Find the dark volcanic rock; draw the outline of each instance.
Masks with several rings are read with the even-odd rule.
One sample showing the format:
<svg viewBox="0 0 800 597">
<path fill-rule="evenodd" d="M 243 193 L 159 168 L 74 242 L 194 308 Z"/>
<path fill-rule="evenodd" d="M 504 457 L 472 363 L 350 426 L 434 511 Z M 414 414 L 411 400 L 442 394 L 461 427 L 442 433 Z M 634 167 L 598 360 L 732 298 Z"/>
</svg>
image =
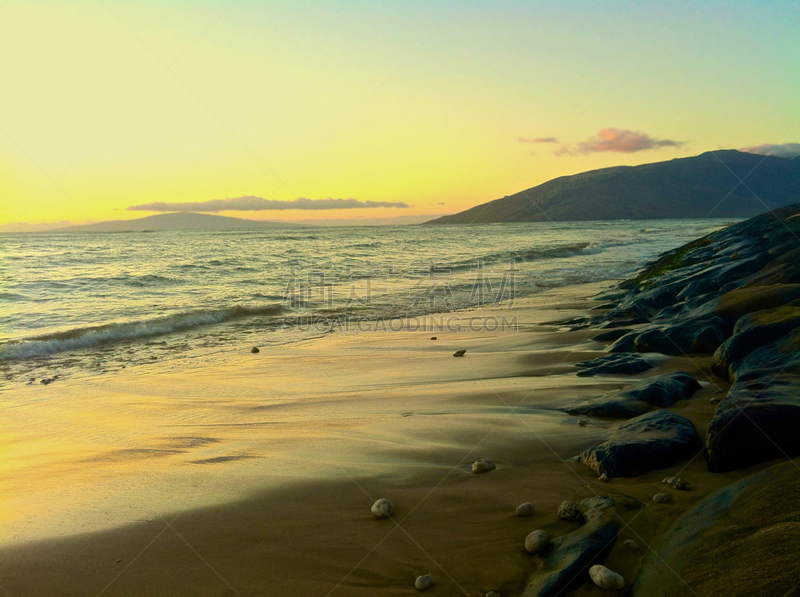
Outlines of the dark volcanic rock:
<svg viewBox="0 0 800 597">
<path fill-rule="evenodd" d="M 577 459 L 591 468 L 599 475 L 606 474 L 611 477 L 627 477 L 636 476 L 655 469 L 664 468 L 694 456 L 701 449 L 702 443 L 693 425 L 689 419 L 666 410 L 659 410 L 634 418 L 620 426 L 606 442 L 597 447 L 589 449 L 580 454 Z"/>
<path fill-rule="evenodd" d="M 584 402 L 580 404 L 562 409 L 570 414 L 581 414 L 614 418 L 629 418 L 641 415 L 651 410 L 652 406 L 664 408 L 671 406 L 677 401 L 689 398 L 696 391 L 701 388 L 700 384 L 686 372 L 675 372 L 645 380 L 625 390 Z"/>
<path fill-rule="evenodd" d="M 636 374 L 649 370 L 654 366 L 651 362 L 636 354 L 613 354 L 577 363 L 574 366 L 585 369 L 582 371 L 578 372 L 578 376 L 593 376 L 599 374 Z"/>
<path fill-rule="evenodd" d="M 654 545 L 651 553 L 646 559 L 632 588 L 632 596 L 655 597 L 693 594 L 701 597 L 723 595 L 765 595 L 788 596 L 800 578 L 800 496 L 800 473 L 793 463 L 781 463 L 719 490 L 705 498 L 680 517 Z"/>
<path fill-rule="evenodd" d="M 529 581 L 523 593 L 523 597 L 542 597 L 562 595 L 584 583 L 588 578 L 588 570 L 593 563 L 599 563 L 604 555 L 613 545 L 617 534 L 618 524 L 612 514 L 601 509 L 587 511 L 589 518 L 585 524 L 575 531 L 560 536 L 553 540 L 544 560 L 542 569 Z"/>
<path fill-rule="evenodd" d="M 707 430 L 706 443 L 706 458 L 710 470 L 718 472 L 736 469 L 775 458 L 800 454 L 800 354 L 800 330 L 769 345 L 758 348 L 742 359 L 733 364 L 735 381 L 728 393 L 720 402 Z"/>
<path fill-rule="evenodd" d="M 727 379 L 733 376 L 735 368 L 734 364 L 750 354 L 757 348 L 768 344 L 800 327 L 800 307 L 795 304 L 799 301 L 794 301 L 788 305 L 774 309 L 767 309 L 744 315 L 737 322 L 733 331 L 733 335 L 718 348 L 714 355 L 712 363 L 712 370 L 718 375 Z"/>
</svg>

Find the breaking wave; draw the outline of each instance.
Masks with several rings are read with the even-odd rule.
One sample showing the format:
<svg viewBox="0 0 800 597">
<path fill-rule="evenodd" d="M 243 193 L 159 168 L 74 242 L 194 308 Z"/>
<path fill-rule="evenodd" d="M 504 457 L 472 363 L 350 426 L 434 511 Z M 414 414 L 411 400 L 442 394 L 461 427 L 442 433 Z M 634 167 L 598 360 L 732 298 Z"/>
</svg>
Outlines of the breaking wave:
<svg viewBox="0 0 800 597">
<path fill-rule="evenodd" d="M 254 316 L 277 315 L 284 309 L 279 305 L 272 304 L 263 306 L 250 307 L 238 305 L 226 309 L 212 310 L 195 310 L 161 317 L 89 327 L 74 328 L 69 330 L 0 345 L 0 360 L 7 360 L 47 356 L 70 350 L 84 348 L 147 337 L 167 335 L 176 331 L 208 325 L 216 324 L 235 319 Z"/>
</svg>

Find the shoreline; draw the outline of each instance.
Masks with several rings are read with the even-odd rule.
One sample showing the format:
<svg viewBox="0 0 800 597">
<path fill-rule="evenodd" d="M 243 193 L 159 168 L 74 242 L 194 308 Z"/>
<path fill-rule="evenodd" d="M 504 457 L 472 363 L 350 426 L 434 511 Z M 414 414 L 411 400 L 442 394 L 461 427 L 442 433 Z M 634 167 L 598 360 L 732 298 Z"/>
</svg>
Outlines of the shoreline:
<svg viewBox="0 0 800 597">
<path fill-rule="evenodd" d="M 258 434 L 285 424 L 276 413 L 283 403 L 279 394 L 267 405 L 257 390 L 260 378 L 282 387 L 283 396 L 302 390 L 312 404 L 293 404 L 289 416 L 304 423 L 292 433 L 283 432 L 253 449 L 253 438 L 229 433 L 231 426 L 253 427 L 254 420 L 211 422 L 195 403 L 187 416 L 204 432 L 190 437 L 203 446 L 150 448 L 118 447 L 134 459 L 114 459 L 106 476 L 124 486 L 105 506 L 118 513 L 126 501 L 140 504 L 133 521 L 116 528 L 0 548 L 3 583 L 13 594 L 95 594 L 120 573 L 110 594 L 143 594 L 149 585 L 178 594 L 252 594 L 266 591 L 289 595 L 327 594 L 343 579 L 334 594 L 414 594 L 413 578 L 430 571 L 438 579 L 433 594 L 476 594 L 493 590 L 515 595 L 536 568 L 536 560 L 522 551 L 522 540 L 531 529 L 542 527 L 557 535 L 577 527 L 552 516 L 559 502 L 602 494 L 628 494 L 644 502 L 658 488 L 666 470 L 602 485 L 587 466 L 566 460 L 606 438 L 614 422 L 590 418 L 586 427 L 556 408 L 568 398 L 601 394 L 628 384 L 630 377 L 575 378 L 572 363 L 603 354 L 603 345 L 580 339 L 593 335 L 541 323 L 586 314 L 597 303 L 590 298 L 603 284 L 562 288 L 523 300 L 511 309 L 524 321 L 520 331 L 503 334 L 459 333 L 433 341 L 414 332 L 334 334 L 292 346 L 293 356 L 239 354 L 210 372 L 198 367 L 183 374 L 131 374 L 139 383 L 111 382 L 117 399 L 106 412 L 117 415 L 164 406 L 157 388 L 195 385 L 198 402 L 220 395 L 235 396 L 240 405 L 264 414 Z M 655 537 L 675 515 L 715 489 L 748 475 L 748 470 L 711 476 L 699 459 L 685 471 L 695 487 L 666 513 L 646 513 L 633 526 L 640 538 Z M 371 519 L 371 498 L 390 497 L 403 524 L 354 572 L 344 577 L 394 525 Z M 708 386 L 674 408 L 703 428 L 713 413 Z M 180 498 L 186 507 L 158 507 L 158 483 L 173 477 L 168 494 L 196 483 L 196 492 Z M 631 579 L 644 555 L 635 563 L 617 545 L 605 562 Z M 469 466 L 476 458 L 489 458 L 499 465 L 490 475 L 471 475 Z M 188 464 L 214 470 L 174 484 L 174 471 Z M 291 383 L 295 370 L 317 369 L 325 384 Z M 687 367 L 686 359 L 670 356 L 644 376 Z M 89 485 L 114 456 L 92 444 L 86 451 L 100 452 Z M 514 516 L 514 506 L 532 500 L 536 511 L 530 520 Z M 324 412 L 337 414 L 340 424 L 319 428 Z M 205 432 L 223 422 L 226 438 Z M 467 348 L 466 358 L 452 359 L 455 348 Z M 79 381 L 73 391 L 87 393 L 87 380 Z M 49 387 L 64 394 L 71 381 Z M 305 472 L 292 468 L 305 461 Z M 352 359 L 362 359 L 354 372 Z M 269 478 L 273 489 L 262 489 Z"/>
</svg>

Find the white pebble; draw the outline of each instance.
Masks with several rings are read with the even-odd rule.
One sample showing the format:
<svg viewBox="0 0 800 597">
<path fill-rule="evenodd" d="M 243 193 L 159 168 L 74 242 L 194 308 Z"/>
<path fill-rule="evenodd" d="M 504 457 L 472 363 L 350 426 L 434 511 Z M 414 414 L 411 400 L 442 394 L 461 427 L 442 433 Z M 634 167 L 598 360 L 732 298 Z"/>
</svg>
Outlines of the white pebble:
<svg viewBox="0 0 800 597">
<path fill-rule="evenodd" d="M 601 565 L 594 565 L 589 570 L 589 575 L 595 585 L 603 589 L 620 589 L 625 586 L 625 582 L 622 576 Z"/>
<path fill-rule="evenodd" d="M 534 511 L 534 508 L 531 502 L 526 502 L 516 507 L 516 512 L 517 516 L 525 517 L 533 515 Z"/>
<path fill-rule="evenodd" d="M 564 501 L 558 508 L 557 513 L 558 517 L 562 519 L 571 520 L 578 519 L 581 515 L 581 511 L 578 505 L 573 502 L 569 501 Z"/>
<path fill-rule="evenodd" d="M 430 575 L 423 575 L 418 577 L 415 581 L 415 588 L 419 590 L 426 590 L 434 585 L 434 578 Z"/>
<path fill-rule="evenodd" d="M 670 501 L 671 501 L 671 499 L 670 495 L 663 492 L 659 492 L 653 496 L 652 501 L 656 503 L 666 503 Z"/>
<path fill-rule="evenodd" d="M 538 553 L 548 546 L 550 538 L 547 532 L 543 530 L 537 530 L 530 533 L 525 540 L 525 550 L 533 554 Z"/>
<path fill-rule="evenodd" d="M 496 466 L 492 461 L 480 460 L 476 460 L 472 465 L 472 472 L 475 474 L 485 473 L 490 471 L 495 470 Z"/>
<path fill-rule="evenodd" d="M 601 482 L 609 482 L 609 476 L 605 473 L 604 473 L 597 479 Z"/>
<path fill-rule="evenodd" d="M 637 551 L 640 550 L 640 546 L 634 540 L 630 539 L 624 541 L 624 545 L 629 548 Z"/>
<path fill-rule="evenodd" d="M 387 499 L 378 499 L 371 508 L 371 512 L 375 517 L 380 519 L 390 517 L 394 511 L 394 507 L 391 501 Z"/>
</svg>

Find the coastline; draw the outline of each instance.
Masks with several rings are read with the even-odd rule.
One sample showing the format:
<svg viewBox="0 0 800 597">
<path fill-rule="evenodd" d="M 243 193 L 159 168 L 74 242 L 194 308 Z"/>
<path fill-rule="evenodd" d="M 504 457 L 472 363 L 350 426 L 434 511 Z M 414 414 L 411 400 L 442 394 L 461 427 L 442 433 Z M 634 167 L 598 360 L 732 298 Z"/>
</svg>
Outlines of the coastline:
<svg viewBox="0 0 800 597">
<path fill-rule="evenodd" d="M 660 357 L 657 368 L 637 377 L 576 378 L 572 363 L 602 355 L 605 346 L 589 339 L 598 330 L 569 332 L 563 326 L 539 324 L 584 316 L 598 303 L 591 299 L 606 283 L 558 288 L 520 301 L 511 309 L 496 309 L 519 317 L 520 331 L 501 333 L 438 333 L 436 342 L 422 332 L 339 333 L 251 355 L 244 350 L 219 366 L 176 373 L 129 372 L 101 380 L 67 380 L 48 388 L 59 400 L 27 403 L 25 417 L 50 422 L 40 453 L 8 458 L 22 467 L 6 476 L 6 488 L 38 487 L 42 495 L 18 494 L 5 503 L 25 524 L 8 524 L 0 557 L 3 585 L 13 594 L 96 594 L 112 583 L 104 594 L 141 594 L 156 590 L 185 595 L 265 594 L 414 594 L 413 578 L 429 572 L 438 579 L 430 594 L 518 593 L 539 564 L 521 548 L 526 534 L 539 527 L 558 535 L 578 527 L 553 516 L 559 503 L 599 495 L 630 495 L 644 502 L 659 488 L 666 469 L 602 485 L 590 468 L 568 459 L 606 439 L 615 422 L 588 417 L 587 427 L 557 408 L 567 399 L 604 394 L 636 379 L 675 370 L 709 371 L 710 358 Z M 711 475 L 700 457 L 684 470 L 696 490 L 679 495 L 670 509 L 630 514 L 638 540 L 650 541 L 682 512 L 708 494 L 762 467 Z M 709 399 L 715 390 L 706 383 L 700 392 L 672 407 L 703 430 L 715 411 Z M 628 578 L 633 578 L 646 552 L 630 556 L 618 541 L 605 563 Z M 66 524 L 64 536 L 26 542 L 24 529 L 34 527 L 35 512 L 53 512 L 45 528 Z M 58 429 L 92 430 L 72 439 L 69 462 L 52 462 Z M 371 518 L 368 506 L 380 496 L 394 501 L 400 526 Z M 478 458 L 492 459 L 499 467 L 489 475 L 471 475 L 469 465 Z M 515 517 L 516 504 L 531 500 L 536 510 L 532 519 Z M 79 505 L 67 519 L 47 503 Z M 76 534 L 87 521 L 103 522 L 89 533 Z M 453 350 L 467 349 L 464 359 L 452 359 Z M 106 495 L 98 504 L 92 494 Z"/>
</svg>

